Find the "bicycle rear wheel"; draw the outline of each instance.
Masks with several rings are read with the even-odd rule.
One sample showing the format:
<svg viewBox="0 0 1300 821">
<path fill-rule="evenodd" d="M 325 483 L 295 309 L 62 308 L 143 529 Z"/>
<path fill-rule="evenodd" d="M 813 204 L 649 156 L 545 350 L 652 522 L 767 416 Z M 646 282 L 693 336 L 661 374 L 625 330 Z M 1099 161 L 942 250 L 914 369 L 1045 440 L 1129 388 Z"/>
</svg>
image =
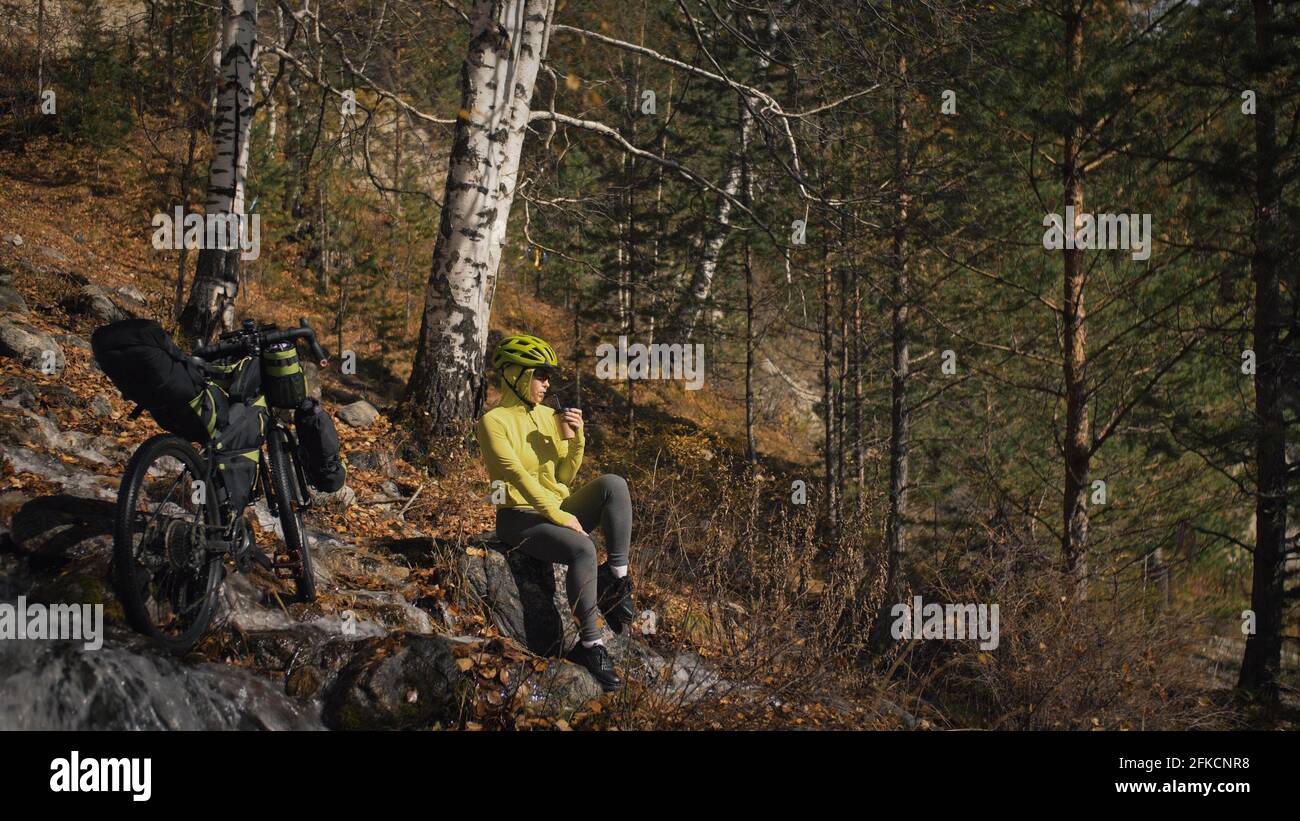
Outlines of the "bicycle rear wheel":
<svg viewBox="0 0 1300 821">
<path fill-rule="evenodd" d="M 293 449 L 288 446 L 285 431 L 274 425 L 266 437 L 271 483 L 270 493 L 279 519 L 288 557 L 288 566 L 294 578 L 299 599 L 305 602 L 315 601 L 316 587 L 310 552 L 306 544 L 301 514 L 296 501 L 298 497 L 294 490 L 298 474 L 294 461 Z"/>
<path fill-rule="evenodd" d="M 136 450 L 128 464 L 118 494 L 114 531 L 114 584 L 129 624 L 175 654 L 188 653 L 207 629 L 215 611 L 224 569 L 221 556 L 207 551 L 207 525 L 221 525 L 218 506 L 203 483 L 207 474 L 202 458 L 190 443 L 175 436 L 163 434 L 149 439 Z"/>
</svg>

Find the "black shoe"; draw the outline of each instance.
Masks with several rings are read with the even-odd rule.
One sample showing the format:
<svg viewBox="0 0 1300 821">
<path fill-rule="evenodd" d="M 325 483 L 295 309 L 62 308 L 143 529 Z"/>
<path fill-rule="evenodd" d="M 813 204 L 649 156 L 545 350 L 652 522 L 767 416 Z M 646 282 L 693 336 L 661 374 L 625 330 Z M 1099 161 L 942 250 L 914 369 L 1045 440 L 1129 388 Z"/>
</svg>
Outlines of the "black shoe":
<svg viewBox="0 0 1300 821">
<path fill-rule="evenodd" d="M 597 582 L 598 607 L 612 630 L 617 634 L 621 634 L 625 626 L 632 623 L 637 615 L 631 594 L 633 587 L 631 579 L 627 576 L 616 578 L 606 562 L 598 567 Z"/>
<path fill-rule="evenodd" d="M 613 663 L 604 644 L 596 644 L 589 648 L 584 646 L 580 640 L 567 656 L 569 660 L 581 665 L 588 670 L 601 686 L 606 693 L 617 689 L 622 683 L 614 668 Z"/>
</svg>

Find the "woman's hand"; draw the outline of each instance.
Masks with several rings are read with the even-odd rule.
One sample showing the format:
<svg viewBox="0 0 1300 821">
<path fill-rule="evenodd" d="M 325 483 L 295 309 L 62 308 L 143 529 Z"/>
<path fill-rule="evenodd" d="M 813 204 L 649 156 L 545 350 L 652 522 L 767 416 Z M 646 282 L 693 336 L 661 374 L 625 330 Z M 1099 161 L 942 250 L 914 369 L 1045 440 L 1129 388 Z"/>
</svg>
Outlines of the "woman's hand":
<svg viewBox="0 0 1300 821">
<path fill-rule="evenodd" d="M 563 526 L 576 532 L 583 535 L 587 535 L 581 524 L 576 516 L 574 516 L 567 522 Z"/>
<path fill-rule="evenodd" d="M 581 409 L 575 408 L 570 408 L 563 412 L 562 418 L 565 424 L 576 433 L 583 429 L 583 421 Z"/>
</svg>

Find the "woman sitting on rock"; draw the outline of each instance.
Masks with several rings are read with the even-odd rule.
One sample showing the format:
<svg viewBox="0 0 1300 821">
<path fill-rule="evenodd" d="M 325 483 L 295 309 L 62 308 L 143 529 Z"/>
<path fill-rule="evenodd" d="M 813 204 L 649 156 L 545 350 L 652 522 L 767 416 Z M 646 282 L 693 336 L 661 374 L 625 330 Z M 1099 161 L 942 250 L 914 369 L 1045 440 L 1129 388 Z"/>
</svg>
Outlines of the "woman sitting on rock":
<svg viewBox="0 0 1300 821">
<path fill-rule="evenodd" d="M 607 692 L 621 685 L 603 641 L 597 617 L 598 609 L 615 632 L 620 633 L 635 617 L 628 574 L 632 514 L 628 487 L 623 477 L 605 473 L 570 493 L 569 487 L 581 466 L 585 444 L 582 413 L 580 409 L 556 410 L 541 404 L 559 369 L 554 348 L 534 336 L 517 335 L 504 338 L 494 351 L 492 365 L 501 372 L 501 400 L 477 422 L 475 433 L 491 481 L 504 483 L 507 499 L 496 508 L 497 536 L 507 544 L 543 561 L 568 565 L 567 593 L 580 625 L 580 640 L 567 657 L 588 669 Z M 587 531 L 598 526 L 603 529 L 608 553 L 608 562 L 597 566 L 596 548 Z"/>
</svg>

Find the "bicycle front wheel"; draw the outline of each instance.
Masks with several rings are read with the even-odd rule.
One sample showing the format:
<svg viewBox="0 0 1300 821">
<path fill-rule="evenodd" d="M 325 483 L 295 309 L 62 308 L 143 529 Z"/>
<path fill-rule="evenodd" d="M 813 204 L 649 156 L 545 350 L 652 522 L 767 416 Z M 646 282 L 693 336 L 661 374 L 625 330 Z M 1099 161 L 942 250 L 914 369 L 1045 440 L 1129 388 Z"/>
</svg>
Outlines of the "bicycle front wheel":
<svg viewBox="0 0 1300 821">
<path fill-rule="evenodd" d="M 266 441 L 273 500 L 280 523 L 288 557 L 287 562 L 295 580 L 298 596 L 301 601 L 308 602 L 314 601 L 317 595 L 310 552 L 306 544 L 301 514 L 298 508 L 294 486 L 297 481 L 298 472 L 295 468 L 293 451 L 288 447 L 286 433 L 278 427 L 273 427 L 268 433 Z"/>
<path fill-rule="evenodd" d="M 220 526 L 218 507 L 205 485 L 207 473 L 203 459 L 188 441 L 165 434 L 150 438 L 137 449 L 128 464 L 118 494 L 114 531 L 114 584 L 129 624 L 175 654 L 187 653 L 205 633 L 215 611 L 224 570 L 221 556 L 207 551 L 207 525 Z"/>
</svg>

